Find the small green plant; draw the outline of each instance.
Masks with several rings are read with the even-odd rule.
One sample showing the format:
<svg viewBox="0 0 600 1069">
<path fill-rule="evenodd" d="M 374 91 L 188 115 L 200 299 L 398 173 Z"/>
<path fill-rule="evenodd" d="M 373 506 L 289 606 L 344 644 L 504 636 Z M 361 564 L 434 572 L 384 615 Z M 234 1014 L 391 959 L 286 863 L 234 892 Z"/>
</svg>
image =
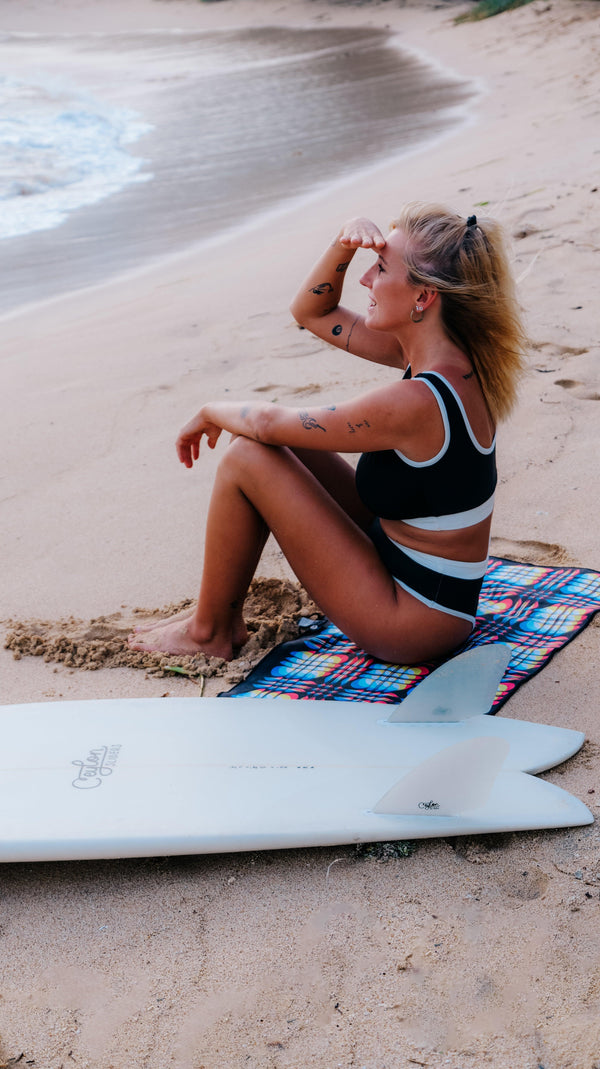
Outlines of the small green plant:
<svg viewBox="0 0 600 1069">
<path fill-rule="evenodd" d="M 524 5 L 532 1 L 530 0 L 480 0 L 471 10 L 458 16 L 454 20 L 456 24 L 468 21 L 473 21 L 480 20 L 494 16 L 498 14 Z"/>
<path fill-rule="evenodd" d="M 416 841 L 401 840 L 388 842 L 362 843 L 356 846 L 356 858 L 382 860 L 389 860 L 395 858 L 406 858 L 412 856 L 418 847 Z"/>
</svg>

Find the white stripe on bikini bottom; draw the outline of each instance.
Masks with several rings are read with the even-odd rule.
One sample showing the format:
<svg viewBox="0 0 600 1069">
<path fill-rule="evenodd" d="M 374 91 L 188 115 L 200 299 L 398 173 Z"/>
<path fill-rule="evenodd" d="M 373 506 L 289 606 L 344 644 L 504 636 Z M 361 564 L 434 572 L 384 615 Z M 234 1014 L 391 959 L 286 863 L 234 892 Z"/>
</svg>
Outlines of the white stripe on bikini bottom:
<svg viewBox="0 0 600 1069">
<path fill-rule="evenodd" d="M 388 537 L 389 541 L 413 561 L 440 574 L 462 579 L 477 579 L 484 576 L 487 568 L 487 558 L 479 562 L 471 562 L 457 561 L 414 550 Z"/>
<path fill-rule="evenodd" d="M 474 625 L 476 620 L 475 616 L 461 611 L 444 606 L 437 602 L 426 597 L 395 576 L 393 576 L 395 582 L 409 594 L 428 607 L 442 612 L 449 615 L 463 619 Z"/>
</svg>

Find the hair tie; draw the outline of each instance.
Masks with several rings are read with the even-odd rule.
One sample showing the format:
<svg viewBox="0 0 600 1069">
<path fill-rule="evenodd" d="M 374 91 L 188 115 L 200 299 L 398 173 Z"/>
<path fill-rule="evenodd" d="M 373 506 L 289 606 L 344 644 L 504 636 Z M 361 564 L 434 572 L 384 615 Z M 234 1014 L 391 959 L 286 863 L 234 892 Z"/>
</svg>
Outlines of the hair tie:
<svg viewBox="0 0 600 1069">
<path fill-rule="evenodd" d="M 473 227 L 477 225 L 477 219 L 476 215 L 472 215 L 467 218 L 466 225 L 468 227 Z"/>
</svg>

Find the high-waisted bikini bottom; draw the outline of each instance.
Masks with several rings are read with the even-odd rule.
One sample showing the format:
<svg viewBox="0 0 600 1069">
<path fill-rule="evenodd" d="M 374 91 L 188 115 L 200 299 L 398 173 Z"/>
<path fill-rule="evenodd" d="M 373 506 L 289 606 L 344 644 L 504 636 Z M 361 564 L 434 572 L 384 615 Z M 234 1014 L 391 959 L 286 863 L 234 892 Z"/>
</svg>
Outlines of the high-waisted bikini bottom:
<svg viewBox="0 0 600 1069">
<path fill-rule="evenodd" d="M 474 624 L 480 592 L 488 561 L 474 562 L 455 561 L 410 549 L 389 538 L 381 526 L 380 520 L 376 519 L 368 532 L 382 561 L 395 580 L 403 589 L 429 607 L 466 620 Z"/>
</svg>

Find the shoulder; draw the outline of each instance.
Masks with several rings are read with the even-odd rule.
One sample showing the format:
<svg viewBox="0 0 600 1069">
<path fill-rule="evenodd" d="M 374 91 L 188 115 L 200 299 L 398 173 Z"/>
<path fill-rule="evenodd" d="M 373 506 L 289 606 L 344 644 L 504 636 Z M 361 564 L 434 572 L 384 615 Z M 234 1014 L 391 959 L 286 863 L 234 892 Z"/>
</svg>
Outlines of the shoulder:
<svg viewBox="0 0 600 1069">
<path fill-rule="evenodd" d="M 495 424 L 488 407 L 478 376 L 472 368 L 462 368 L 454 366 L 432 368 L 427 374 L 432 377 L 420 381 L 430 383 L 429 388 L 441 397 L 445 408 L 448 397 L 455 399 L 464 419 L 478 441 L 485 446 L 489 446 L 495 434 Z"/>
</svg>

